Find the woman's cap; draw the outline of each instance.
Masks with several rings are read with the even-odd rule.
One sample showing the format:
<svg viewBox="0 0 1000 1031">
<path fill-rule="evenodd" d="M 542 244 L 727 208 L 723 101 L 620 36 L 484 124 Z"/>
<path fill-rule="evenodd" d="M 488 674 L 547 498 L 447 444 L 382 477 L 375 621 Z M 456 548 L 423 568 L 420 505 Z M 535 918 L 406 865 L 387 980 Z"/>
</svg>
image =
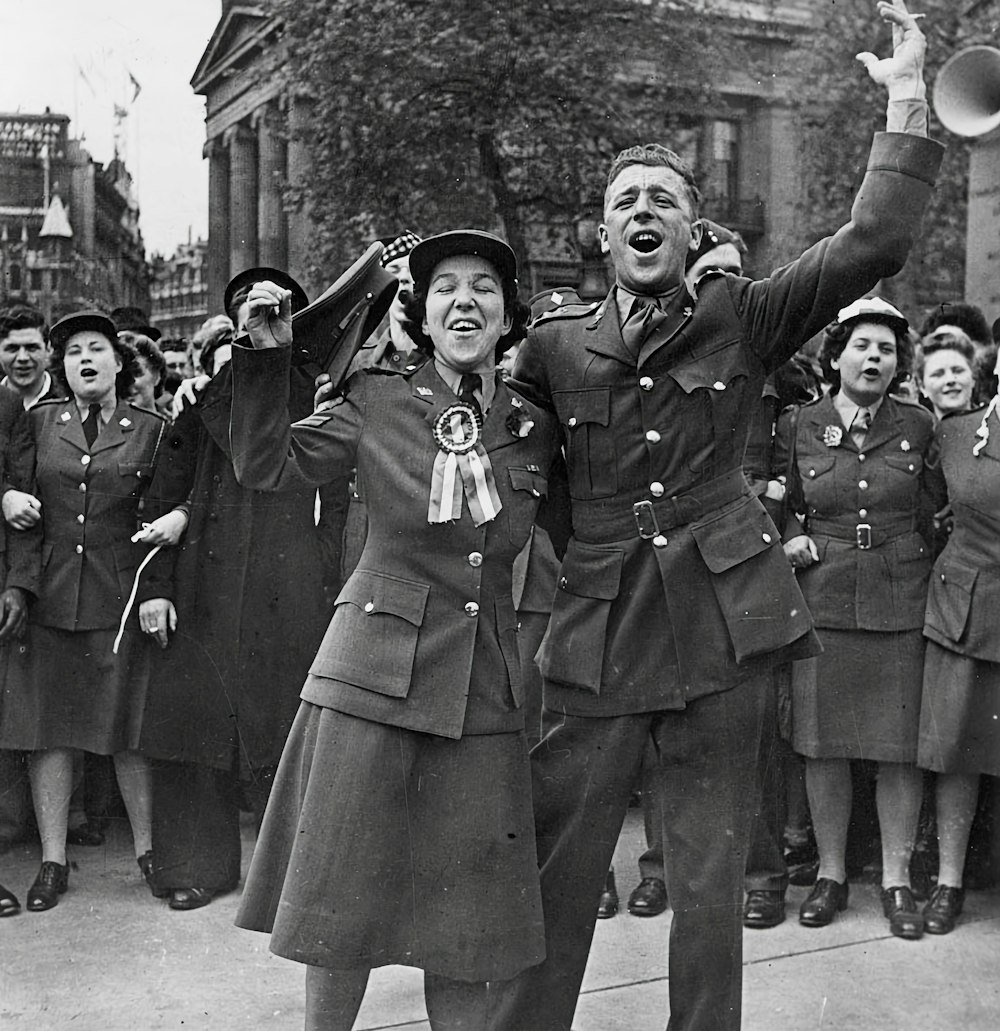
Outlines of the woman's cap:
<svg viewBox="0 0 1000 1031">
<path fill-rule="evenodd" d="M 416 291 L 425 291 L 434 268 L 444 259 L 452 256 L 472 254 L 483 258 L 491 263 L 498 271 L 504 284 L 514 292 L 517 288 L 517 266 L 515 254 L 508 244 L 493 234 L 475 230 L 458 230 L 444 233 L 428 238 L 417 244 L 410 253 L 409 265 Z"/>
<path fill-rule="evenodd" d="M 228 314 L 237 295 L 243 289 L 249 290 L 255 283 L 269 281 L 284 289 L 291 291 L 291 309 L 293 314 L 309 305 L 309 299 L 303 288 L 288 273 L 278 269 L 267 267 L 253 267 L 242 271 L 230 280 L 225 289 L 224 296 L 223 311 Z"/>
<path fill-rule="evenodd" d="M 869 316 L 894 320 L 901 324 L 902 332 L 907 332 L 909 325 L 907 319 L 901 312 L 892 305 L 879 297 L 862 298 L 843 308 L 838 312 L 837 322 L 842 324 L 853 319 Z"/>
<path fill-rule="evenodd" d="M 92 330 L 99 332 L 108 338 L 112 343 L 116 340 L 118 332 L 116 325 L 108 315 L 98 310 L 82 310 L 65 316 L 53 325 L 50 331 L 50 342 L 52 346 L 61 349 L 72 335 L 81 331 Z"/>
</svg>

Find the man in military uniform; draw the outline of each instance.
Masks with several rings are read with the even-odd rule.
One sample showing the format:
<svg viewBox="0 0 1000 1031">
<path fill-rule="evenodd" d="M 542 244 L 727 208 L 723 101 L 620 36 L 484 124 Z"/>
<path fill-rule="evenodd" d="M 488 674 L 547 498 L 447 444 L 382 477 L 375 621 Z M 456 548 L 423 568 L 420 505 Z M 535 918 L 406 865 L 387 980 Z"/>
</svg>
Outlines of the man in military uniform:
<svg viewBox="0 0 1000 1031">
<path fill-rule="evenodd" d="M 495 1027 L 510 1031 L 569 1030 L 593 934 L 597 901 L 648 740 L 656 747 L 662 781 L 666 874 L 673 912 L 669 973 L 670 1031 L 734 1031 L 740 1027 L 743 877 L 760 729 L 774 663 L 815 653 L 818 642 L 772 521 L 747 486 L 740 464 L 766 376 L 830 321 L 839 309 L 903 266 L 941 159 L 941 147 L 927 139 L 922 35 L 902 0 L 879 4 L 879 14 L 894 26 L 894 55 L 885 61 L 862 55 L 870 75 L 889 89 L 888 133 L 878 135 L 850 223 L 765 280 L 753 281 L 724 272 L 703 275 L 694 297 L 684 286 L 685 256 L 699 246 L 698 193 L 691 172 L 673 153 L 655 144 L 624 151 L 611 165 L 600 237 L 615 266 L 616 284 L 601 305 L 566 307 L 536 321 L 521 351 L 514 376 L 529 393 L 551 404 L 559 417 L 566 451 L 573 523 L 542 656 L 546 708 L 559 719 L 532 753 L 536 825 L 546 927 L 546 961 L 497 989 Z"/>
</svg>

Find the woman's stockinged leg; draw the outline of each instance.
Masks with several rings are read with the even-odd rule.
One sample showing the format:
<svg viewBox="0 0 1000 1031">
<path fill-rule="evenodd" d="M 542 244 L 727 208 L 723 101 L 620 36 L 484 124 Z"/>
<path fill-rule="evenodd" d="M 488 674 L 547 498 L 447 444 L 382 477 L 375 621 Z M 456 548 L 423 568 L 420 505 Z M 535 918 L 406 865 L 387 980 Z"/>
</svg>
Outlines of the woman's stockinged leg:
<svg viewBox="0 0 1000 1031">
<path fill-rule="evenodd" d="M 371 968 L 335 969 L 308 965 L 306 973 L 305 1031 L 351 1031 L 363 1000 Z"/>
<path fill-rule="evenodd" d="M 936 812 L 939 847 L 939 868 L 938 883 L 954 887 L 962 887 L 968 842 L 978 800 L 979 775 L 959 773 L 946 774 L 938 773 L 936 787 Z"/>
<path fill-rule="evenodd" d="M 32 752 L 29 759 L 29 777 L 33 802 L 42 846 L 42 861 L 66 865 L 66 839 L 72 783 L 72 750 L 63 748 Z"/>
<path fill-rule="evenodd" d="M 820 863 L 817 877 L 828 878 L 843 885 L 847 881 L 846 862 L 846 843 L 852 805 L 852 786 L 849 760 L 806 758 L 805 763 L 807 790 Z"/>
<path fill-rule="evenodd" d="M 431 1031 L 485 1031 L 487 1024 L 487 1008 L 488 998 L 486 982 L 464 982 L 425 972 L 425 999 Z"/>
<path fill-rule="evenodd" d="M 923 772 L 913 764 L 879 762 L 876 801 L 882 842 L 883 888 L 910 886 L 910 860 L 916 836 L 923 789 Z"/>
<path fill-rule="evenodd" d="M 130 751 L 116 754 L 114 758 L 116 777 L 132 830 L 135 853 L 137 857 L 142 856 L 152 848 L 152 781 L 151 768 L 146 758 L 138 752 Z"/>
</svg>

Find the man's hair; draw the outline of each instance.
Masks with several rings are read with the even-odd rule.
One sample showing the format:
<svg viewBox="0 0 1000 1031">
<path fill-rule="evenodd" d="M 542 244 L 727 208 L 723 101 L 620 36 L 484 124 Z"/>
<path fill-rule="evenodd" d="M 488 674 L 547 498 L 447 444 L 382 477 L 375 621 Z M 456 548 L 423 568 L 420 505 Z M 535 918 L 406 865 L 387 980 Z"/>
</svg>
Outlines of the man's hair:
<svg viewBox="0 0 1000 1031">
<path fill-rule="evenodd" d="M 187 341 L 183 338 L 167 338 L 160 341 L 158 345 L 161 353 L 177 351 L 188 352 L 188 346 Z"/>
<path fill-rule="evenodd" d="M 699 213 L 701 197 L 693 171 L 687 163 L 673 151 L 659 144 L 653 143 L 633 146 L 620 151 L 613 160 L 609 169 L 606 187 L 607 190 L 626 167 L 640 165 L 669 168 L 675 172 L 683 179 L 691 210 L 692 219 L 697 218 Z"/>
<path fill-rule="evenodd" d="M 0 343 L 13 332 L 24 329 L 38 329 L 44 342 L 48 344 L 49 336 L 49 328 L 43 314 L 35 308 L 25 305 L 17 305 L 0 309 Z"/>
</svg>

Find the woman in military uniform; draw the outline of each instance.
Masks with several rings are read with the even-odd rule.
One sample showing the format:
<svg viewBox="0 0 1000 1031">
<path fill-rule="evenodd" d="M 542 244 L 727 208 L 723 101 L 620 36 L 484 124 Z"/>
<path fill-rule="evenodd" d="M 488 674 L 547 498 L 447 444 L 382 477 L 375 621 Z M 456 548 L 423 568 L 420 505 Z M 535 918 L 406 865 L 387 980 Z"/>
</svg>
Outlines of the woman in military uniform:
<svg viewBox="0 0 1000 1031">
<path fill-rule="evenodd" d="M 42 866 L 26 897 L 29 911 L 53 908 L 68 885 L 66 841 L 73 749 L 113 756 L 118 780 L 131 824 L 137 860 L 148 880 L 151 867 L 150 781 L 147 763 L 136 751 L 145 692 L 146 645 L 136 630 L 127 628 L 116 655 L 113 644 L 137 568 L 148 548 L 131 540 L 138 527 L 140 501 L 151 474 L 165 420 L 126 401 L 134 376 L 134 350 L 118 339 L 114 324 L 103 313 L 91 311 L 67 316 L 52 327 L 53 365 L 61 370 L 72 396 L 39 404 L 29 412 L 36 449 L 35 491 L 42 504 L 42 579 L 24 643 L 11 655 L 0 736 L 0 747 L 28 751 L 31 787 L 42 845 Z"/>
<path fill-rule="evenodd" d="M 942 495 L 925 461 L 933 436 L 933 417 L 921 407 L 888 396 L 893 383 L 908 372 L 912 355 L 906 319 L 892 306 L 878 298 L 860 300 L 842 310 L 824 337 L 820 361 L 832 386 L 831 395 L 784 415 L 779 423 L 778 460 L 788 470 L 789 508 L 802 519 L 791 518 L 784 534 L 785 549 L 814 618 L 825 652 L 793 665 L 793 747 L 806 757 L 806 781 L 820 861 L 817 882 L 800 909 L 801 924 L 824 927 L 847 905 L 846 842 L 852 802 L 850 759 L 866 759 L 878 762 L 877 807 L 882 838 L 883 878 L 882 905 L 893 935 L 918 939 L 924 927 L 909 884 L 909 868 L 922 794 L 922 773 L 915 765 L 924 649 L 921 632 L 931 558 L 927 523 Z"/>
<path fill-rule="evenodd" d="M 288 301 L 268 319 L 283 292 L 260 283 L 250 296 L 258 314 L 249 324 L 258 352 L 235 348 L 232 438 L 236 474 L 246 486 L 274 490 L 297 484 L 319 485 L 355 463 L 367 486 L 369 530 L 359 564 L 339 596 L 335 614 L 302 692 L 303 703 L 286 745 L 246 885 L 238 924 L 272 933 L 271 951 L 307 964 L 306 1028 L 352 1028 L 372 966 L 400 964 L 422 967 L 431 1028 L 486 1026 L 486 981 L 512 976 L 543 958 L 544 946 L 511 577 L 512 562 L 527 539 L 557 446 L 554 419 L 515 393 L 495 372 L 495 363 L 514 335 L 523 334 L 526 309 L 516 301 L 516 264 L 511 248 L 490 234 L 466 231 L 426 239 L 410 253 L 415 290 L 411 336 L 434 357 L 399 374 L 365 370 L 349 380 L 345 396 L 332 409 L 288 426 L 284 399 L 289 347 Z"/>
<path fill-rule="evenodd" d="M 925 930 L 940 934 L 951 932 L 964 906 L 963 874 L 981 774 L 1000 776 L 1000 635 L 997 622 L 1000 594 L 1000 397 L 996 395 L 986 407 L 970 413 L 959 412 L 942 420 L 936 431 L 936 442 L 953 518 L 953 529 L 932 573 L 923 632 L 928 639 L 921 708 L 918 765 L 936 772 L 936 810 L 939 847 L 938 881 L 924 910 Z"/>
</svg>

